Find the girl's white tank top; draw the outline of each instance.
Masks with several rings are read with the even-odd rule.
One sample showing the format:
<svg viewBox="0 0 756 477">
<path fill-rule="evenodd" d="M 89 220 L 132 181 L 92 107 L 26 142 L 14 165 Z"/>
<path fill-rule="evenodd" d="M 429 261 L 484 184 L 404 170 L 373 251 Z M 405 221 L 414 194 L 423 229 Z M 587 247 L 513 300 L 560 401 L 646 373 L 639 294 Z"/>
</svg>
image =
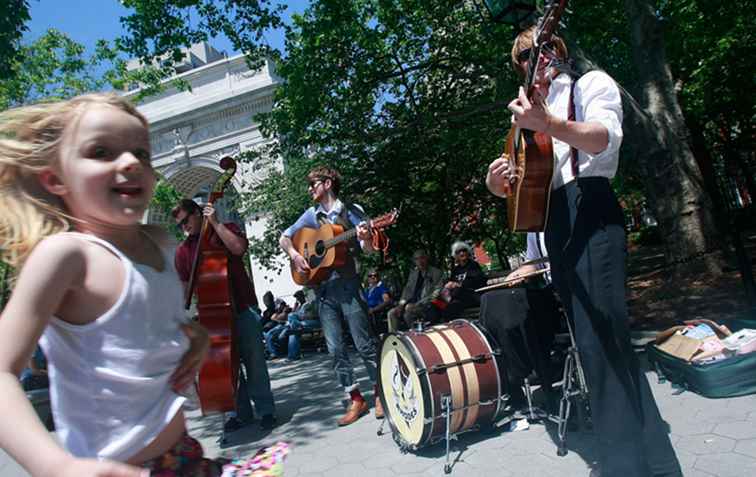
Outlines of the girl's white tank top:
<svg viewBox="0 0 756 477">
<path fill-rule="evenodd" d="M 189 346 L 189 341 L 179 325 L 185 321 L 182 286 L 175 270 L 172 249 L 161 249 L 165 265 L 162 273 L 146 265 L 134 263 L 109 242 L 87 234 L 71 233 L 77 237 L 101 245 L 119 258 L 125 267 L 125 284 L 118 300 L 106 313 L 87 325 L 75 325 L 53 317 L 40 342 L 48 360 L 51 405 L 57 433 L 62 444 L 75 456 L 125 461 L 152 442 L 179 411 L 186 399 L 171 390 L 169 378 Z"/>
</svg>

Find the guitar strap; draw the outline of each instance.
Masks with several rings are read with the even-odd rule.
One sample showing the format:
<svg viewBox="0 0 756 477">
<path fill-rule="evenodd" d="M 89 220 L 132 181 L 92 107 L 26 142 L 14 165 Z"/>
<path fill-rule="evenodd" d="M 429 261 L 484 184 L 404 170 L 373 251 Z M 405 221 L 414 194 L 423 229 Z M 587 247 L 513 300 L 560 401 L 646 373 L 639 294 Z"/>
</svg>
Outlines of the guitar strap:
<svg viewBox="0 0 756 477">
<path fill-rule="evenodd" d="M 571 84 L 568 109 L 568 120 L 574 122 L 576 119 L 576 115 L 574 97 L 575 84 L 576 84 L 578 78 L 573 78 Z M 579 176 L 579 158 L 578 151 L 575 147 L 571 147 L 571 168 L 573 176 L 576 180 Z"/>
</svg>

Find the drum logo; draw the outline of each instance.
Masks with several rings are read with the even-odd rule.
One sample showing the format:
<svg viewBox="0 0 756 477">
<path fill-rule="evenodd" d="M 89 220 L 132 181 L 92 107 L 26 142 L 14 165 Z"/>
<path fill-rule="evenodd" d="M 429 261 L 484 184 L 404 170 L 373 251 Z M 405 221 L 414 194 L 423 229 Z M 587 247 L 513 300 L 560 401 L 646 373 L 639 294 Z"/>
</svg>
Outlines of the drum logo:
<svg viewBox="0 0 756 477">
<path fill-rule="evenodd" d="M 418 398 L 412 377 L 409 374 L 409 368 L 399 353 L 393 352 L 394 358 L 391 371 L 392 381 L 392 389 L 394 400 L 394 406 L 396 410 L 405 422 L 408 425 L 416 419 L 418 415 Z"/>
</svg>

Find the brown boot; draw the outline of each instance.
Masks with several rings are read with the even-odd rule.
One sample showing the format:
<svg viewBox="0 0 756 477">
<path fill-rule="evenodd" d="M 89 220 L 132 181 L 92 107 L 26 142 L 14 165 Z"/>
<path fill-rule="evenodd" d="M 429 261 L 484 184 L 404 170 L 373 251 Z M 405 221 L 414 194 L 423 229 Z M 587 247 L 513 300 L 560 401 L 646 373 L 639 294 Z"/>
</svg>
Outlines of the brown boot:
<svg viewBox="0 0 756 477">
<path fill-rule="evenodd" d="M 346 426 L 351 424 L 358 420 L 362 416 L 369 412 L 369 408 L 367 402 L 361 399 L 362 400 L 352 400 L 349 408 L 347 412 L 338 422 L 338 426 Z"/>
<path fill-rule="evenodd" d="M 375 400 L 375 404 L 374 411 L 376 420 L 377 419 L 383 419 L 385 416 L 383 407 L 380 398 L 376 396 Z"/>
</svg>

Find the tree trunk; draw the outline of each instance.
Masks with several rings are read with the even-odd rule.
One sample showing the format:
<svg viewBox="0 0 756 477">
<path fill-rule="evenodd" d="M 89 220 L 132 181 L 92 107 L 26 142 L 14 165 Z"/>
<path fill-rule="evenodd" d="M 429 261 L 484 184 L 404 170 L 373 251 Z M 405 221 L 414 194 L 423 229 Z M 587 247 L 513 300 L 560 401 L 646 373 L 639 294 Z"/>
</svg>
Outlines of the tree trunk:
<svg viewBox="0 0 756 477">
<path fill-rule="evenodd" d="M 631 45 L 634 62 L 638 75 L 640 104 L 647 119 L 641 144 L 634 145 L 639 148 L 637 158 L 648 179 L 647 185 L 649 196 L 664 242 L 666 260 L 676 273 L 694 259 L 701 257 L 706 270 L 713 273 L 721 273 L 723 262 L 721 254 L 708 253 L 722 250 L 722 244 L 713 216 L 711 202 L 705 191 L 703 179 L 690 146 L 690 135 L 678 102 L 673 80 L 665 53 L 662 22 L 656 16 L 649 0 L 625 0 L 625 7 L 631 28 Z"/>
</svg>

